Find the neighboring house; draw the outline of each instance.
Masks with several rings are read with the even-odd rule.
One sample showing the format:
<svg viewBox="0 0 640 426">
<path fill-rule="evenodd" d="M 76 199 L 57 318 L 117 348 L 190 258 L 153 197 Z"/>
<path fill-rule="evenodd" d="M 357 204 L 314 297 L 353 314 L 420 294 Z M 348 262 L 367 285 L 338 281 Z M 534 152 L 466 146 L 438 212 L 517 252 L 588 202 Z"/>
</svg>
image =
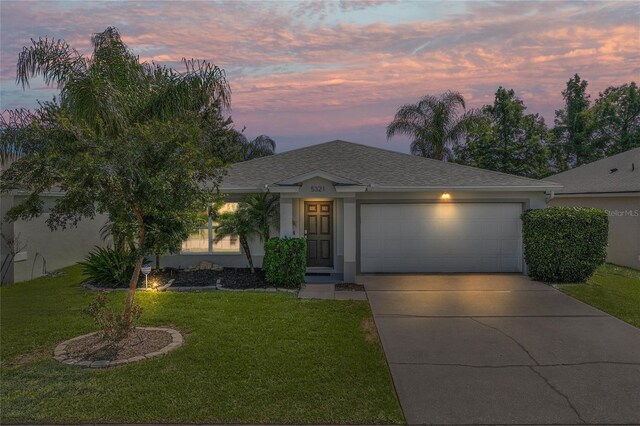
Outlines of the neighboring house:
<svg viewBox="0 0 640 426">
<path fill-rule="evenodd" d="M 95 245 L 103 245 L 106 243 L 100 239 L 100 230 L 106 221 L 106 216 L 99 216 L 92 220 L 83 220 L 79 222 L 77 227 L 70 227 L 64 230 L 51 231 L 46 224 L 48 216 L 46 212 L 53 205 L 54 201 L 61 194 L 53 192 L 42 194 L 45 209 L 45 213 L 39 217 L 28 221 L 2 222 L 2 240 L 0 240 L 0 257 L 2 268 L 0 277 L 3 283 L 12 283 L 32 279 L 82 260 Z M 25 195 L 18 194 L 3 194 L 0 198 L 0 218 L 4 218 L 6 212 Z"/>
<path fill-rule="evenodd" d="M 220 188 L 229 202 L 226 209 L 233 209 L 246 193 L 269 192 L 280 196 L 280 236 L 305 236 L 308 244 L 308 272 L 343 274 L 345 281 L 354 281 L 357 274 L 368 273 L 473 272 L 525 272 L 521 231 L 521 213 L 528 208 L 545 208 L 548 193 L 562 189 L 560 184 L 510 175 L 409 155 L 342 141 L 335 141 L 231 165 Z M 237 241 L 229 239 L 213 244 L 214 225 L 210 221 L 203 224 L 184 245 L 182 255 L 163 256 L 162 266 L 185 266 L 208 260 L 227 266 L 247 266 Z M 256 240 L 251 243 L 255 264 L 261 265 L 263 255 L 262 244 Z"/>
<path fill-rule="evenodd" d="M 600 208 L 607 212 L 609 219 L 609 244 L 607 252 L 607 260 L 612 263 L 633 268 L 640 269 L 640 147 L 597 161 L 576 168 L 556 175 L 550 176 L 548 180 L 560 183 L 565 187 L 560 190 L 556 190 L 550 205 L 555 206 L 582 206 Z"/>
</svg>

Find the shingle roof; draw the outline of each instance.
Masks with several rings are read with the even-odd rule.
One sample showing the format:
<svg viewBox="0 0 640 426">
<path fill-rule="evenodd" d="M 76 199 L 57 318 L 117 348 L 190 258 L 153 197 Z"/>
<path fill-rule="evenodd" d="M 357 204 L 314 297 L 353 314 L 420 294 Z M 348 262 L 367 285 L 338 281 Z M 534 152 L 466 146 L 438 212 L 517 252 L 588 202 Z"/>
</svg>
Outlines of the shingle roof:
<svg viewBox="0 0 640 426">
<path fill-rule="evenodd" d="M 548 180 L 562 184 L 564 188 L 555 192 L 559 194 L 602 193 L 640 192 L 640 147 L 600 160 L 548 177 Z"/>
<path fill-rule="evenodd" d="M 553 183 L 506 174 L 399 153 L 344 141 L 337 140 L 312 146 L 235 164 L 229 168 L 221 186 L 221 190 L 246 189 L 262 189 L 266 185 L 273 185 L 295 176 L 299 176 L 314 171 L 320 171 L 356 182 L 362 185 L 384 187 L 441 187 L 445 188 L 466 187 L 478 187 L 499 188 L 510 187 L 545 188 L 559 186 Z"/>
</svg>

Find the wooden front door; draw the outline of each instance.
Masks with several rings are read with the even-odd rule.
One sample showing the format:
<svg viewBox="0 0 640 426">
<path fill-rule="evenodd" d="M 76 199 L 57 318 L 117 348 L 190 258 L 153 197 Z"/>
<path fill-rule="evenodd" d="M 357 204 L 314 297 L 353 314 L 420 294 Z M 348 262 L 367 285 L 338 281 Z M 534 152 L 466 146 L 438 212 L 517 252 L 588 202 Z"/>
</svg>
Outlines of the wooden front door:
<svg viewBox="0 0 640 426">
<path fill-rule="evenodd" d="M 312 267 L 333 267 L 333 210 L 332 201 L 322 201 L 320 202 L 304 202 L 305 235 L 307 239 L 308 252 L 307 259 L 307 266 Z"/>
</svg>

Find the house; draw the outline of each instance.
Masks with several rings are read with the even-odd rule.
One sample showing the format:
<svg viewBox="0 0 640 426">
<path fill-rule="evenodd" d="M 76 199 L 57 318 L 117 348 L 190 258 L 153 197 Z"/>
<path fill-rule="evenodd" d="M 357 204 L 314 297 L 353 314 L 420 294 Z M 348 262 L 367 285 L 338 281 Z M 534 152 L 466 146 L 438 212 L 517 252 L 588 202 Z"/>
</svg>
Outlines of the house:
<svg viewBox="0 0 640 426">
<path fill-rule="evenodd" d="M 609 219 L 609 245 L 607 251 L 607 260 L 612 263 L 633 268 L 640 270 L 640 147 L 597 161 L 570 170 L 547 178 L 563 185 L 562 189 L 556 191 L 549 205 L 556 206 L 580 206 L 600 208 L 607 212 Z"/>
<path fill-rule="evenodd" d="M 44 207 L 43 215 L 28 221 L 20 220 L 13 222 L 3 220 L 1 225 L 0 254 L 1 263 L 0 274 L 0 280 L 3 284 L 24 281 L 39 277 L 57 269 L 71 265 L 82 260 L 94 246 L 107 244 L 100 237 L 100 230 L 106 222 L 106 216 L 100 214 L 92 220 L 81 220 L 76 227 L 70 227 L 64 230 L 51 231 L 45 222 L 48 218 L 48 209 L 52 207 L 56 198 L 62 195 L 61 191 L 40 194 Z M 17 191 L 0 195 L 0 218 L 4 218 L 7 211 L 27 194 Z"/>
<path fill-rule="evenodd" d="M 305 236 L 308 244 L 308 272 L 339 274 L 347 281 L 353 281 L 357 274 L 372 273 L 471 272 L 525 272 L 520 214 L 528 208 L 545 208 L 548 193 L 562 189 L 560 184 L 526 178 L 454 164 L 337 140 L 232 165 L 219 188 L 227 197 L 226 209 L 232 209 L 245 194 L 268 191 L 280 197 L 280 236 Z M 203 224 L 184 245 L 181 255 L 163 257 L 163 266 L 182 266 L 208 260 L 227 266 L 247 266 L 237 241 L 229 239 L 213 244 L 213 228 L 210 221 Z M 261 242 L 253 241 L 251 247 L 255 263 L 261 265 L 263 253 Z"/>
</svg>

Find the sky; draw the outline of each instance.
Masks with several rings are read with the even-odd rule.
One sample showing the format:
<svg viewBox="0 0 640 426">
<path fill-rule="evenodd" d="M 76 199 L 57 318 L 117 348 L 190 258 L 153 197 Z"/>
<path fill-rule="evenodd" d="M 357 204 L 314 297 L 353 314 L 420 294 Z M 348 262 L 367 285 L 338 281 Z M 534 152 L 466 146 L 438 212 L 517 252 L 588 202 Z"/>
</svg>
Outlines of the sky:
<svg viewBox="0 0 640 426">
<path fill-rule="evenodd" d="M 552 125 L 555 110 L 562 107 L 562 91 L 568 79 L 576 72 L 588 81 L 592 98 L 607 87 L 640 80 L 640 2 L 538 2 L 516 1 L 507 2 L 371 1 L 171 1 L 0 1 L 0 109 L 34 108 L 39 100 L 50 100 L 56 93 L 56 87 L 48 87 L 37 81 L 24 91 L 14 80 L 18 52 L 34 38 L 45 36 L 64 39 L 81 52 L 90 54 L 90 35 L 112 25 L 118 28 L 129 47 L 144 61 L 154 61 L 181 69 L 182 57 L 208 60 L 224 69 L 232 89 L 231 115 L 236 126 L 250 138 L 265 133 L 277 141 L 277 152 L 336 139 L 341 139 L 408 153 L 407 138 L 386 139 L 385 128 L 400 105 L 417 102 L 421 96 L 453 90 L 463 93 L 469 109 L 491 103 L 498 85 L 514 89 L 532 113 L 539 113 Z"/>
</svg>

